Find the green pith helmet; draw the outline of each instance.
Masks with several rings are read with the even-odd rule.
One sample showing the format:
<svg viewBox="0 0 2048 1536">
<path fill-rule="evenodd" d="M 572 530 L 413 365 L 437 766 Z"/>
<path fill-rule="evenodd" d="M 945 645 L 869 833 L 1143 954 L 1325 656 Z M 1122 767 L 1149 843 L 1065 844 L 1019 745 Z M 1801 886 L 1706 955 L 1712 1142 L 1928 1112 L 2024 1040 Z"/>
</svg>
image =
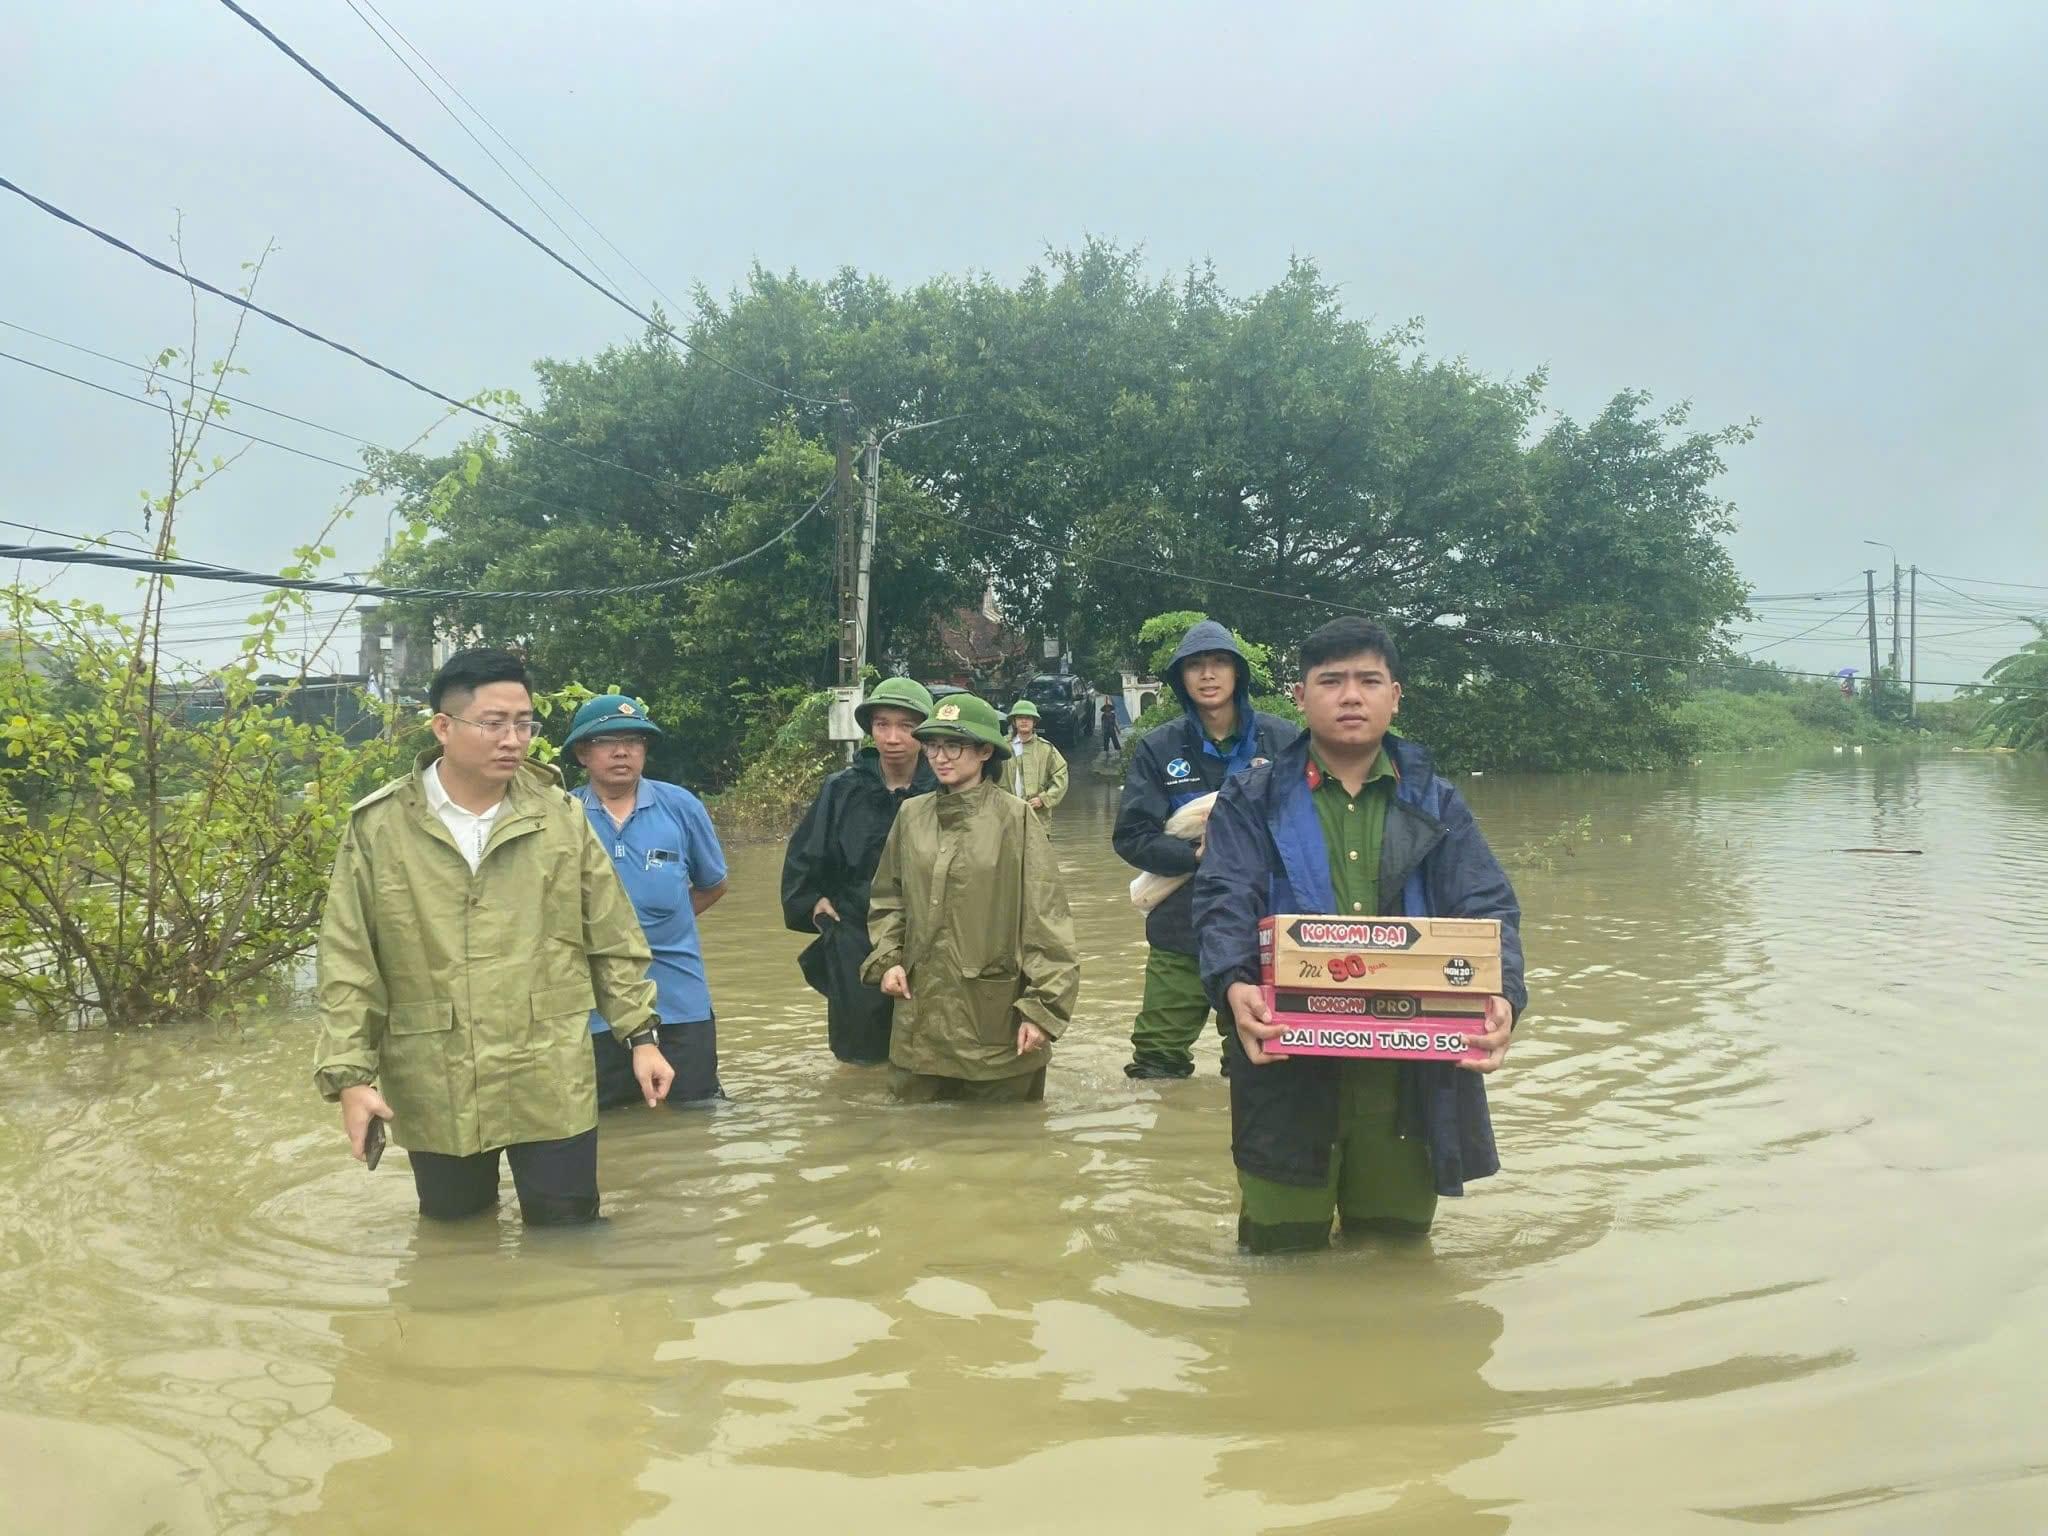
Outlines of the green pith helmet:
<svg viewBox="0 0 2048 1536">
<path fill-rule="evenodd" d="M 572 719 L 571 729 L 564 741 L 565 748 L 591 736 L 634 731 L 661 734 L 660 729 L 646 716 L 644 705 L 624 695 L 608 694 L 594 697 L 580 705 Z"/>
<path fill-rule="evenodd" d="M 977 696 L 966 693 L 951 694 L 935 707 L 931 716 L 913 732 L 919 740 L 958 739 L 990 746 L 994 749 L 994 760 L 1006 759 L 1012 754 L 1003 733 L 1003 720 L 992 706 Z"/>
<path fill-rule="evenodd" d="M 1019 717 L 1026 717 L 1035 720 L 1040 719 L 1040 712 L 1034 703 L 1028 699 L 1020 699 L 1011 706 L 1007 712 L 1007 718 L 1013 720 Z"/>
<path fill-rule="evenodd" d="M 917 715 L 922 720 L 930 717 L 933 707 L 933 701 L 930 693 L 923 685 L 910 678 L 893 676 L 882 680 L 855 710 L 856 723 L 863 732 L 870 731 L 873 711 L 879 707 L 897 708 Z"/>
</svg>

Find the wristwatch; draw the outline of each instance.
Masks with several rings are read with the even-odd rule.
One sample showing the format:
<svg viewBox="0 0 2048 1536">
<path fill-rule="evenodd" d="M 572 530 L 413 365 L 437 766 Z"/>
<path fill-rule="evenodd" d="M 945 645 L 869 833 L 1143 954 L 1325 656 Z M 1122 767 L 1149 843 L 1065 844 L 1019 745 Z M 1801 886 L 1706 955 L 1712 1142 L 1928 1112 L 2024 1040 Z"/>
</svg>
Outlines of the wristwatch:
<svg viewBox="0 0 2048 1536">
<path fill-rule="evenodd" d="M 658 1039 L 657 1030 L 653 1027 L 649 1027 L 629 1035 L 625 1042 L 629 1049 L 636 1049 L 641 1046 L 649 1046 L 657 1044 Z"/>
</svg>

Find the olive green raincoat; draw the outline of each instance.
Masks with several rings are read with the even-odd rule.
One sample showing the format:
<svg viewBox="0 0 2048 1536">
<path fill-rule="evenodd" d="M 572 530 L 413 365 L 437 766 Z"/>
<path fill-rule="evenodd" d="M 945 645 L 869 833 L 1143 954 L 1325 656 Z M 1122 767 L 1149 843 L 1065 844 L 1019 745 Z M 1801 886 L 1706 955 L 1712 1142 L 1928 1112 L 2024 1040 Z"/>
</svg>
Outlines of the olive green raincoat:
<svg viewBox="0 0 2048 1536">
<path fill-rule="evenodd" d="M 635 912 L 581 805 L 565 792 L 556 769 L 528 761 L 512 782 L 475 875 L 426 797 L 423 776 L 431 751 L 408 774 L 354 806 L 336 858 L 319 940 L 318 991 L 322 1022 L 314 1080 L 329 1101 L 350 1085 L 376 1083 L 393 1110 L 392 1138 L 408 1149 L 458 1155 L 578 1134 L 598 1121 L 587 1017 L 594 1006 L 621 1038 L 652 1023 L 655 989 L 647 974 L 651 955 Z"/>
<path fill-rule="evenodd" d="M 870 895 L 869 926 L 874 944 L 861 974 L 875 986 L 892 965 L 905 965 L 911 997 L 895 1004 L 890 1063 L 910 1072 L 984 1081 L 1037 1072 L 1049 1061 L 1049 1045 L 1021 1057 L 1015 1052 L 1018 1025 L 1028 1019 L 1053 1040 L 1065 1030 L 1077 1001 L 1080 977 L 1068 904 L 1045 830 L 1023 802 L 988 781 L 910 799 L 901 808 L 885 846 Z"/>
<path fill-rule="evenodd" d="M 1069 769 L 1063 754 L 1048 740 L 1038 736 L 1026 743 L 1011 737 L 1013 757 L 1001 765 L 1001 784 L 1026 802 L 1037 795 L 1045 800 L 1040 816 L 1048 816 L 1066 794 L 1069 782 Z"/>
</svg>

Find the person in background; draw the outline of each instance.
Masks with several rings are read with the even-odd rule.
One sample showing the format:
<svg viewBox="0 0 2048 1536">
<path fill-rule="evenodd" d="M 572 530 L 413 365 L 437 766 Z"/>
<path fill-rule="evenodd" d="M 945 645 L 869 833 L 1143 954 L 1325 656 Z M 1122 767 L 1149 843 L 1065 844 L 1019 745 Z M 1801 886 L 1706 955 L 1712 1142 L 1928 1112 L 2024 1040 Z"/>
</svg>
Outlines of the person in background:
<svg viewBox="0 0 2048 1536">
<path fill-rule="evenodd" d="M 451 1220 L 487 1210 L 498 1200 L 500 1153 L 508 1157 L 524 1219 L 529 1225 L 587 1223 L 598 1216 L 595 1082 L 586 1037 L 594 1006 L 628 1056 L 641 1098 L 652 1108 L 666 1097 L 675 1073 L 656 1045 L 649 947 L 612 865 L 555 769 L 527 757 L 536 724 L 525 664 L 507 650 L 474 649 L 449 657 L 428 688 L 436 747 L 421 755 L 413 771 L 356 803 L 343 830 L 324 910 L 317 963 L 321 1026 L 312 1075 L 323 1098 L 337 1103 L 353 1155 L 363 1160 L 372 1120 L 390 1123 L 392 1138 L 408 1150 L 422 1217 Z"/>
<path fill-rule="evenodd" d="M 1008 716 L 1011 756 L 1002 773 L 1002 784 L 1049 823 L 1051 813 L 1068 792 L 1069 772 L 1067 761 L 1054 744 L 1038 734 L 1039 712 L 1034 702 L 1024 698 L 1011 705 Z"/>
<path fill-rule="evenodd" d="M 676 1075 L 667 1102 L 677 1108 L 723 1099 L 717 1064 L 716 1025 L 702 953 L 698 918 L 726 893 L 727 872 L 722 849 L 702 801 L 686 788 L 645 776 L 649 743 L 662 733 L 635 699 L 610 693 L 587 700 L 576 710 L 565 744 L 587 776 L 574 792 L 629 897 L 653 955 L 649 975 L 656 988 L 657 1044 Z M 629 1058 L 595 1012 L 589 1024 L 600 1109 L 631 1102 L 636 1092 Z"/>
<path fill-rule="evenodd" d="M 1043 1095 L 1051 1045 L 1072 1018 L 1080 984 L 1069 908 L 1049 841 L 1037 814 L 995 782 L 1009 753 L 995 709 L 977 696 L 950 695 L 917 730 L 940 788 L 905 805 L 889 835 L 873 884 L 869 909 L 873 946 L 862 975 L 898 1002 L 891 1045 L 891 1092 L 905 1102 L 1039 1100 Z"/>
<path fill-rule="evenodd" d="M 1499 1170 L 1482 1077 L 1502 1065 L 1526 994 L 1516 894 L 1461 797 L 1419 744 L 1387 734 L 1402 699 L 1397 648 L 1381 625 L 1340 617 L 1303 641 L 1296 697 L 1308 727 L 1274 759 L 1225 784 L 1212 811 L 1192 902 L 1203 980 L 1218 1008 L 1228 1014 L 1233 1156 L 1241 1189 L 1240 1244 L 1256 1254 L 1326 1247 L 1334 1216 L 1349 1239 L 1365 1233 L 1422 1234 L 1430 1228 L 1439 1195 L 1461 1195 L 1465 1184 Z M 1501 923 L 1503 994 L 1487 999 L 1487 1031 L 1472 1038 L 1484 1059 L 1460 1062 L 1290 1057 L 1267 1048 L 1283 1030 L 1272 1022 L 1259 985 L 1258 922 L 1273 913 L 1491 918 Z"/>
<path fill-rule="evenodd" d="M 785 927 L 814 938 L 799 960 L 807 982 L 827 999 L 828 1045 L 836 1059 L 852 1065 L 877 1065 L 889 1061 L 893 1001 L 859 976 L 870 947 L 868 924 L 869 891 L 885 842 L 903 804 L 912 797 L 932 792 L 939 785 L 913 732 L 928 718 L 934 705 L 929 691 L 909 677 L 884 678 L 855 710 L 857 723 L 872 739 L 850 766 L 828 777 L 787 845 L 781 880 L 781 902 Z"/>
<path fill-rule="evenodd" d="M 1192 875 L 1201 857 L 1198 842 L 1165 831 L 1173 812 L 1215 791 L 1256 762 L 1270 759 L 1299 732 L 1290 722 L 1252 709 L 1249 666 L 1231 632 L 1221 624 L 1205 619 L 1189 627 L 1163 675 L 1182 705 L 1183 715 L 1147 732 L 1134 747 L 1111 840 L 1118 855 L 1137 869 L 1162 876 Z M 1193 1073 L 1192 1049 L 1211 1013 L 1196 961 L 1192 882 L 1183 885 L 1148 912 L 1145 927 L 1149 947 L 1141 1008 L 1132 1027 L 1133 1059 L 1123 1069 L 1132 1078 L 1185 1078 Z"/>
<path fill-rule="evenodd" d="M 1113 699 L 1105 698 L 1102 703 L 1100 714 L 1101 738 L 1101 749 L 1104 754 L 1121 750 L 1121 743 L 1117 724 L 1116 707 Z"/>
</svg>

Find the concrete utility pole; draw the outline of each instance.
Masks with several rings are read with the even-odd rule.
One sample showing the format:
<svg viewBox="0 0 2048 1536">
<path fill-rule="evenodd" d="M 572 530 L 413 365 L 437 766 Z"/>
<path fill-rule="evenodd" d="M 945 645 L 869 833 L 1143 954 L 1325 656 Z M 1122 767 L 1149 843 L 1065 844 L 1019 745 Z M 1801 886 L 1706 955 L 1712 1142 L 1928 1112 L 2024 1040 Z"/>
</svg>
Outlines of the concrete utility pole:
<svg viewBox="0 0 2048 1536">
<path fill-rule="evenodd" d="M 1917 720 L 1917 564 L 1911 567 L 1910 647 L 1909 652 L 1909 717 Z"/>
<path fill-rule="evenodd" d="M 854 716 L 863 694 L 862 675 L 866 665 L 870 612 L 871 568 L 878 527 L 879 478 L 882 448 L 900 435 L 957 420 L 957 415 L 901 426 L 879 437 L 870 428 L 863 443 L 863 492 L 859 511 L 855 510 L 851 490 L 853 449 L 851 405 L 842 393 L 838 451 L 839 535 L 836 569 L 840 603 L 838 684 L 832 709 L 830 738 L 846 743 L 850 762 L 863 734 Z"/>
<path fill-rule="evenodd" d="M 871 428 L 866 439 L 863 467 L 863 508 L 856 577 L 856 631 L 855 635 L 856 679 L 865 671 L 869 633 L 871 565 L 876 541 L 879 475 L 881 443 Z"/>
<path fill-rule="evenodd" d="M 860 527 L 852 496 L 853 441 L 852 436 L 852 412 L 849 398 L 842 393 L 836 420 L 836 450 L 835 487 L 837 514 L 837 538 L 835 574 L 839 600 L 838 649 L 838 684 L 842 689 L 859 685 L 858 594 Z"/>
<path fill-rule="evenodd" d="M 1892 592 L 1890 668 L 1894 687 L 1901 675 L 1900 589 L 1898 551 L 1884 541 L 1865 538 L 1861 542 L 1868 546 L 1886 549 L 1890 556 L 1892 576 Z M 1867 585 L 1871 588 L 1869 610 L 1872 631 L 1871 650 L 1872 671 L 1875 677 L 1879 665 L 1876 644 L 1874 592 L 1874 572 L 1866 571 Z"/>
<path fill-rule="evenodd" d="M 1895 683 L 1902 673 L 1901 660 L 1902 633 L 1900 621 L 1901 613 L 1901 592 L 1900 569 L 1895 559 L 1892 567 L 1891 672 Z"/>
<path fill-rule="evenodd" d="M 837 681 L 828 721 L 828 738 L 845 744 L 847 762 L 852 763 L 862 735 L 855 714 L 861 695 L 861 526 L 853 495 L 853 415 L 849 397 L 842 391 L 835 416 L 836 457 L 835 472 L 836 525 L 835 582 L 838 595 Z"/>
<path fill-rule="evenodd" d="M 1877 613 L 1875 599 L 1875 568 L 1868 568 L 1866 572 L 1866 586 L 1870 671 L 1869 702 L 1873 712 L 1877 711 L 1880 671 L 1877 631 Z"/>
</svg>

